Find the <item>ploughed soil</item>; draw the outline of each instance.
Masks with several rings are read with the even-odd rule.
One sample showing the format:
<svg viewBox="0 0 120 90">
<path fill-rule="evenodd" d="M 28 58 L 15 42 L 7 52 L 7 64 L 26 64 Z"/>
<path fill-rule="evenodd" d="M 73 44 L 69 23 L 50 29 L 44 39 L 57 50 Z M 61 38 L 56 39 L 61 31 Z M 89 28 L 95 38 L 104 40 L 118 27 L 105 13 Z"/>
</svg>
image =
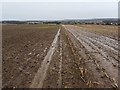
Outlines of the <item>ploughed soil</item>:
<svg viewBox="0 0 120 90">
<path fill-rule="evenodd" d="M 54 26 L 40 26 L 38 25 L 34 26 L 22 25 L 25 27 L 21 27 L 21 25 L 16 26 L 12 25 L 14 26 L 3 26 L 3 87 L 7 87 L 18 88 L 18 87 L 25 88 L 111 88 L 118 89 L 118 61 L 119 63 L 118 56 L 118 43 L 116 38 L 112 38 L 108 35 L 103 35 L 101 32 L 100 34 L 90 30 L 86 30 L 82 27 L 70 25 Z"/>
<path fill-rule="evenodd" d="M 23 88 L 28 87 L 34 77 L 35 74 L 40 66 L 42 61 L 46 55 L 47 52 L 51 44 L 58 29 L 58 26 L 52 25 L 3 25 L 2 30 L 2 46 L 3 46 L 2 50 L 3 56 L 2 54 L 3 59 L 2 66 L 2 76 L 3 87 L 8 88 L 6 87 L 12 88 L 10 87 L 19 88 Z"/>
</svg>

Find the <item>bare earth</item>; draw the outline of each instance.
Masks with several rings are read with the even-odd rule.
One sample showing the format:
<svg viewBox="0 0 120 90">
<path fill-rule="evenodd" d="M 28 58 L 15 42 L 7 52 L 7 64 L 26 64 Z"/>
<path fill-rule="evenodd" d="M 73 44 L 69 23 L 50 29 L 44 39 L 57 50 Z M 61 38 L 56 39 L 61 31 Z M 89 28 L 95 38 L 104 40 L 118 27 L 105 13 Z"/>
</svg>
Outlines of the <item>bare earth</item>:
<svg viewBox="0 0 120 90">
<path fill-rule="evenodd" d="M 49 26 L 50 27 L 45 29 L 44 27 L 48 27 L 48 26 L 44 26 L 41 30 L 41 28 L 36 28 L 37 26 L 27 28 L 22 33 L 15 30 L 13 29 L 18 29 L 18 26 L 8 26 L 8 30 L 4 25 L 3 29 L 3 87 L 22 88 L 111 88 L 118 89 L 118 47 L 117 36 L 112 36 L 115 38 L 112 38 L 107 35 L 100 34 L 92 32 L 88 30 L 84 30 L 84 27 L 75 26 L 71 25 L 64 25 L 60 26 Z M 13 33 L 9 31 L 9 35 L 6 35 L 5 29 L 8 32 L 9 27 L 12 27 Z M 18 34 L 18 37 L 15 35 Z M 23 27 L 27 27 L 29 26 L 25 26 Z M 9 37 L 5 37 L 5 36 L 5 35 Z"/>
</svg>

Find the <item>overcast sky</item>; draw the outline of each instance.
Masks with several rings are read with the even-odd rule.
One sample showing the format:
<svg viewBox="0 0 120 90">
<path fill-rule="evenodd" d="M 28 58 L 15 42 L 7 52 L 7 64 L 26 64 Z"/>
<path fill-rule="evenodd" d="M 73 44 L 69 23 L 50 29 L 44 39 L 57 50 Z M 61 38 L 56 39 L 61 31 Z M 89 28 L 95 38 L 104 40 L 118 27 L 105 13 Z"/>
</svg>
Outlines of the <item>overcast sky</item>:
<svg viewBox="0 0 120 90">
<path fill-rule="evenodd" d="M 118 16 L 118 2 L 117 2 L 114 0 L 114 3 L 113 1 L 109 2 L 3 2 L 2 5 L 2 19 L 5 20 L 55 20 L 72 19 L 80 19 L 103 18 L 117 18 Z"/>
</svg>

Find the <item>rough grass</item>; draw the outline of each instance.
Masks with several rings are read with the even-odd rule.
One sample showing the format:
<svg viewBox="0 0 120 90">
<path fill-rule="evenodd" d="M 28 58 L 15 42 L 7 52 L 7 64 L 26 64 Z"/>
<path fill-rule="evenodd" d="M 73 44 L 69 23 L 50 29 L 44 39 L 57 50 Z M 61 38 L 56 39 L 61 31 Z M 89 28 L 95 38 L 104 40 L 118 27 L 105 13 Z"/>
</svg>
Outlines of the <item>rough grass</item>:
<svg viewBox="0 0 120 90">
<path fill-rule="evenodd" d="M 95 32 L 94 33 L 106 36 L 116 39 L 118 38 L 118 26 L 106 25 L 76 25 L 84 29 L 81 30 L 86 30 L 91 32 Z"/>
</svg>

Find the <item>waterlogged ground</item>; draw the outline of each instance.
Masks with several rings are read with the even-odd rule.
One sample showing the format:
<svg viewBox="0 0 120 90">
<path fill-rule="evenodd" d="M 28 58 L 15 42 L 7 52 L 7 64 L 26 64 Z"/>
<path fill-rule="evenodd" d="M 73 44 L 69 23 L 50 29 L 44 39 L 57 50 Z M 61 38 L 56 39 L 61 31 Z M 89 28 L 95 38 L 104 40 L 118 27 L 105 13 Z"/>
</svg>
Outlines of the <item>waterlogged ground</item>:
<svg viewBox="0 0 120 90">
<path fill-rule="evenodd" d="M 22 88 L 111 88 L 118 89 L 118 61 L 119 63 L 118 56 L 118 47 L 117 36 L 114 36 L 114 38 L 112 38 L 108 35 L 103 35 L 98 33 L 92 32 L 88 30 L 84 30 L 84 27 L 69 25 L 55 26 L 41 26 L 37 25 L 35 26 L 23 26 L 27 28 L 20 28 L 20 26 L 4 26 L 3 29 L 3 87 Z M 10 33 L 5 33 L 8 32 Z"/>
</svg>

